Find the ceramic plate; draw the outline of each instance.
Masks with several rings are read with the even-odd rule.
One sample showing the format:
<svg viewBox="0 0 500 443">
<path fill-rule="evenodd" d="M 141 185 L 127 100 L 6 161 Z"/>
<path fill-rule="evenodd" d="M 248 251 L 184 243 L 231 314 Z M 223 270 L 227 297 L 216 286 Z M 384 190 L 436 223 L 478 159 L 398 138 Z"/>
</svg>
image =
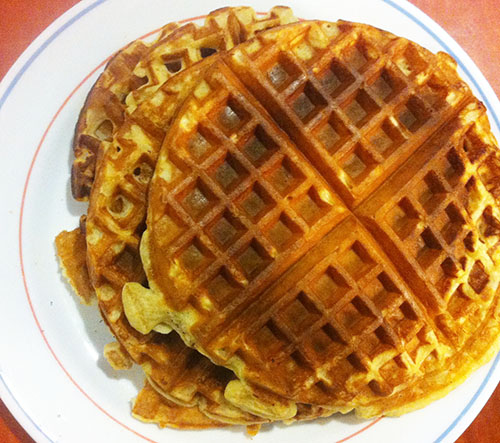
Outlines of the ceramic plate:
<svg viewBox="0 0 500 443">
<path fill-rule="evenodd" d="M 87 93 L 110 55 L 130 41 L 158 29 L 167 22 L 196 19 L 217 7 L 240 4 L 229 0 L 178 2 L 160 0 L 87 0 L 78 4 L 58 19 L 37 38 L 13 66 L 0 85 L 0 145 L 2 149 L 2 165 L 0 179 L 1 211 L 2 307 L 0 311 L 0 390 L 3 400 L 18 420 L 36 441 L 71 442 L 107 441 L 248 442 L 243 428 L 192 432 L 158 428 L 133 419 L 130 414 L 131 400 L 143 385 L 140 370 L 114 372 L 102 356 L 103 345 L 113 339 L 95 308 L 80 305 L 61 276 L 55 253 L 54 238 L 61 230 L 74 228 L 87 206 L 74 202 L 70 193 L 71 141 L 76 120 Z M 334 442 L 347 441 L 392 442 L 455 441 L 481 409 L 500 379 L 499 355 L 492 362 L 475 373 L 462 385 L 444 398 L 423 409 L 398 418 L 361 420 L 350 414 L 289 427 L 278 425 L 266 428 L 253 439 L 259 442 Z M 346 2 L 289 0 L 289 4 L 300 18 L 334 20 L 339 18 L 368 23 L 413 40 L 433 51 L 445 50 L 458 61 L 460 72 L 488 108 L 492 125 L 498 139 L 500 104 L 493 91 L 469 57 L 439 26 L 409 3 L 390 0 L 350 0 Z M 263 0 L 247 1 L 258 11 L 266 11 L 273 5 Z"/>
</svg>

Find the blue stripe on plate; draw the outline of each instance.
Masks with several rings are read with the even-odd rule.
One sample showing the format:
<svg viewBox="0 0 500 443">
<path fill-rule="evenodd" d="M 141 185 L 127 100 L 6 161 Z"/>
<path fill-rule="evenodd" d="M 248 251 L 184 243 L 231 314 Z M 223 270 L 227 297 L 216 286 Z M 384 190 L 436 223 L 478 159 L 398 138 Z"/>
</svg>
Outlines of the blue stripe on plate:
<svg viewBox="0 0 500 443">
<path fill-rule="evenodd" d="M 0 381 L 3 385 L 11 398 L 13 399 L 17 406 L 24 414 L 38 431 L 43 435 L 45 436 L 48 441 L 53 442 L 43 431 L 31 418 L 27 413 L 22 407 L 14 396 L 3 378 L 1 374 L 0 375 Z"/>
<path fill-rule="evenodd" d="M 474 395 L 466 406 L 449 427 L 436 439 L 436 443 L 442 442 L 447 435 L 451 432 L 467 413 L 472 406 L 476 401 L 479 396 L 484 389 L 495 370 L 500 360 L 500 352 L 496 357 L 491 367 L 483 381 L 478 389 Z"/>
<path fill-rule="evenodd" d="M 81 11 L 80 12 L 58 28 L 31 56 L 25 63 L 13 79 L 0 99 L 0 109 L 1 109 L 6 100 L 16 85 L 27 70 L 43 51 L 62 33 L 89 12 L 107 0 L 98 0 Z"/>
<path fill-rule="evenodd" d="M 477 89 L 479 91 L 497 126 L 500 130 L 500 120 L 498 116 L 494 111 L 492 106 L 486 95 L 475 78 L 468 69 L 454 52 L 435 32 L 417 18 L 403 8 L 403 7 L 392 0 L 380 0 L 382 1 L 400 12 L 412 20 L 430 35 L 456 60 L 459 67 L 468 75 L 469 79 Z"/>
</svg>

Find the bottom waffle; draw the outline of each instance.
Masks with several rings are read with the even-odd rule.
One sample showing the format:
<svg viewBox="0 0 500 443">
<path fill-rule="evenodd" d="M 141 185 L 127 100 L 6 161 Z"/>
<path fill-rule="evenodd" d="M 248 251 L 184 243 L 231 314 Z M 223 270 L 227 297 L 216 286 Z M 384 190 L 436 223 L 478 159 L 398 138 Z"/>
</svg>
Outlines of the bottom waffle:
<svg viewBox="0 0 500 443">
<path fill-rule="evenodd" d="M 271 420 L 249 414 L 229 405 L 223 398 L 218 401 L 210 401 L 208 396 L 196 406 L 188 406 L 179 404 L 179 392 L 174 396 L 165 391 L 151 378 L 147 377 L 144 388 L 140 392 L 134 402 L 132 414 L 142 421 L 157 424 L 161 427 L 169 427 L 181 429 L 202 429 L 235 425 L 246 425 L 248 434 L 255 434 L 262 423 L 269 423 Z M 57 253 L 59 257 L 63 273 L 82 303 L 89 304 L 89 300 L 93 300 L 95 295 L 89 281 L 85 261 L 86 252 L 85 235 L 79 227 L 71 231 L 63 231 L 56 238 Z M 124 347 L 118 341 L 105 345 L 103 353 L 110 365 L 116 370 L 122 370 L 129 369 L 133 363 Z M 192 355 L 199 359 L 206 360 L 205 367 L 201 374 L 206 380 L 200 379 L 197 390 L 202 392 L 208 386 L 200 386 L 207 382 L 213 383 L 213 380 L 225 380 L 222 389 L 235 377 L 227 369 L 214 366 L 206 359 L 193 350 Z M 296 416 L 284 422 L 289 424 L 298 421 L 312 420 L 317 418 L 329 416 L 338 411 L 305 404 L 298 404 Z M 175 332 L 165 338 L 181 349 L 185 347 Z M 187 388 L 192 389 L 192 374 L 187 374 Z M 146 365 L 151 374 L 155 374 L 154 366 Z M 209 371 L 215 371 L 220 374 L 212 377 Z M 178 381 L 177 388 L 182 390 L 182 382 Z M 175 372 L 175 365 L 171 365 L 171 370 Z M 183 367 L 182 362 L 177 362 L 178 366 Z M 212 385 L 211 390 L 217 390 Z M 160 367 L 161 372 L 165 369 Z"/>
<path fill-rule="evenodd" d="M 146 381 L 144 386 L 135 399 L 132 410 L 132 415 L 142 421 L 156 424 L 161 427 L 169 427 L 181 429 L 201 429 L 222 427 L 226 425 L 214 419 L 209 418 L 196 407 L 185 407 L 170 401 L 151 387 L 151 384 Z M 56 238 L 57 254 L 60 260 L 61 268 L 65 277 L 82 303 L 88 304 L 95 299 L 95 294 L 89 280 L 85 261 L 86 255 L 86 248 L 85 235 L 79 227 L 71 231 L 62 231 Z M 105 345 L 104 355 L 112 367 L 117 370 L 127 369 L 131 367 L 132 361 L 122 346 L 115 342 Z"/>
<path fill-rule="evenodd" d="M 183 407 L 162 397 L 147 381 L 133 403 L 132 414 L 135 418 L 147 423 L 154 423 L 161 427 L 170 427 L 180 429 L 203 429 L 223 427 L 228 425 L 209 418 L 196 407 Z"/>
<path fill-rule="evenodd" d="M 95 292 L 91 284 L 86 265 L 86 242 L 84 234 L 80 228 L 77 228 L 72 231 L 63 231 L 57 235 L 55 241 L 57 252 L 59 258 L 62 271 L 64 276 L 80 299 L 83 304 L 90 304 L 95 301 Z"/>
</svg>

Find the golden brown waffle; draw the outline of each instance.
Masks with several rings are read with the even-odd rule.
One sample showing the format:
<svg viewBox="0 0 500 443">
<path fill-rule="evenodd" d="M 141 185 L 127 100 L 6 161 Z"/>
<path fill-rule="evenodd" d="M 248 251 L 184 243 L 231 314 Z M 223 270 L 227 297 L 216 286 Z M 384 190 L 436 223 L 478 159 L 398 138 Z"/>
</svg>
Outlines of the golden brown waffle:
<svg viewBox="0 0 500 443">
<path fill-rule="evenodd" d="M 81 111 L 75 130 L 73 145 L 74 157 L 71 180 L 72 194 L 75 199 L 82 201 L 87 201 L 94 178 L 96 158 L 103 145 L 110 142 L 116 129 L 123 121 L 125 99 L 129 93 L 145 82 L 133 74 L 133 70 L 141 58 L 145 56 L 148 51 L 150 45 L 163 42 L 170 33 L 179 26 L 175 23 L 171 23 L 163 27 L 156 41 L 149 44 L 145 41 L 137 40 L 131 43 L 114 55 L 92 88 Z"/>
<path fill-rule="evenodd" d="M 200 27 L 191 22 L 176 31 L 167 39 L 153 46 L 149 52 L 140 60 L 133 72 L 135 76 L 143 79 L 144 83 L 138 88 L 130 92 L 126 99 L 127 112 L 132 113 L 139 104 L 152 95 L 166 81 L 177 73 L 214 53 L 231 48 L 241 42 L 245 41 L 263 30 L 297 21 L 290 8 L 278 6 L 272 8 L 269 14 L 261 19 L 257 18 L 252 8 L 246 7 L 228 7 L 215 10 L 206 17 L 204 25 Z"/>
<path fill-rule="evenodd" d="M 181 406 L 168 400 L 152 388 L 147 381 L 144 387 L 139 393 L 133 404 L 132 414 L 141 421 L 155 423 L 162 427 L 171 427 L 181 429 L 204 429 L 224 426 L 224 424 L 209 418 L 197 408 Z M 89 280 L 85 262 L 86 254 L 85 236 L 81 230 L 78 228 L 70 232 L 63 231 L 56 238 L 57 253 L 61 261 L 61 266 L 66 277 L 75 292 L 83 303 L 88 304 L 96 298 Z M 115 342 L 107 344 L 104 349 L 104 354 L 113 368 L 119 370 L 131 368 L 130 358 L 122 346 Z"/>
<path fill-rule="evenodd" d="M 493 355 L 500 347 L 499 284 L 500 280 L 498 183 L 499 155 L 483 108 L 457 74 L 455 62 L 445 54 L 434 55 L 414 43 L 368 26 L 350 23 L 305 22 L 264 32 L 226 54 L 204 72 L 203 79 L 187 99 L 165 139 L 150 189 L 147 226 L 140 249 L 151 290 L 137 290 L 136 284 L 123 293 L 128 319 L 144 334 L 160 323 L 176 328 L 184 340 L 216 363 L 232 369 L 241 381 L 231 380 L 226 389 L 226 398 L 245 409 L 251 383 L 290 400 L 342 409 L 356 408 L 361 415 L 399 414 L 424 405 L 445 393 Z"/>
<path fill-rule="evenodd" d="M 133 405 L 132 414 L 135 418 L 147 423 L 154 423 L 162 427 L 171 427 L 179 429 L 204 429 L 228 426 L 209 418 L 196 407 L 187 408 L 167 400 L 162 396 L 147 382 L 136 398 Z"/>
<path fill-rule="evenodd" d="M 261 30 L 297 21 L 289 7 L 274 7 L 268 15 L 257 18 L 252 8 L 247 7 L 220 8 L 208 15 L 203 26 L 198 26 L 192 23 L 180 27 L 174 22 L 163 27 L 158 38 L 151 43 L 139 40 L 133 42 L 113 57 L 89 94 L 80 115 L 75 132 L 73 147 L 75 157 L 72 170 L 72 192 L 75 199 L 83 201 L 88 200 L 95 173 L 96 160 L 99 152 L 113 139 L 113 135 L 123 122 L 125 113 L 133 112 L 139 104 L 152 94 L 167 80 L 188 67 L 217 51 L 228 49 L 254 35 Z"/>
<path fill-rule="evenodd" d="M 56 237 L 55 242 L 57 250 L 57 254 L 60 260 L 61 268 L 65 277 L 82 302 L 87 305 L 92 303 L 95 299 L 95 293 L 90 281 L 86 264 L 86 243 L 84 234 L 80 228 L 77 228 L 72 231 L 63 231 Z"/>
<path fill-rule="evenodd" d="M 197 83 L 200 75 L 216 58 L 212 56 L 175 75 L 165 82 L 157 92 L 139 105 L 137 109 L 125 118 L 111 141 L 98 156 L 95 181 L 92 190 L 86 227 L 87 231 L 87 258 L 91 279 L 96 291 L 102 314 L 112 331 L 134 361 L 142 365 L 153 387 L 171 400 L 188 407 L 198 405 L 202 411 L 210 417 L 231 423 L 260 423 L 268 421 L 270 417 L 294 418 L 296 408 L 290 409 L 288 400 L 276 401 L 274 407 L 262 418 L 236 408 L 224 399 L 223 393 L 228 381 L 235 377 L 228 369 L 216 367 L 195 351 L 187 348 L 176 334 L 164 335 L 156 332 L 168 332 L 164 325 L 156 326 L 157 331 L 144 336 L 131 327 L 122 312 L 121 292 L 124 284 L 133 281 L 144 282 L 144 276 L 138 252 L 139 239 L 144 227 L 146 204 L 146 192 L 164 134 L 181 103 Z M 268 22 L 268 26 L 279 24 L 279 16 L 272 10 L 269 19 L 262 18 L 258 27 L 249 28 L 256 31 Z M 305 419 L 327 413 L 321 408 L 304 408 Z M 220 48 L 231 48 L 233 41 L 224 41 L 223 33 Z M 252 35 L 240 33 L 241 39 Z"/>
</svg>

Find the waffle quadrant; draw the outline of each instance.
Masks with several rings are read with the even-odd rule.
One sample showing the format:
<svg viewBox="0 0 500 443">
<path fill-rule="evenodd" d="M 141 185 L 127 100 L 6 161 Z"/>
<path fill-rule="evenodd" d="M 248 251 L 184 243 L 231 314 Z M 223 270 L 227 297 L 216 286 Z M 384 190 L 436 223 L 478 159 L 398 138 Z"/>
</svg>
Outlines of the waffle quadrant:
<svg viewBox="0 0 500 443">
<path fill-rule="evenodd" d="M 185 342 L 217 364 L 231 369 L 239 379 L 229 381 L 225 397 L 244 410 L 248 406 L 246 393 L 264 391 L 293 402 L 318 405 L 336 410 L 355 409 L 360 416 L 398 415 L 423 406 L 452 389 L 498 350 L 500 329 L 498 300 L 499 268 L 498 149 L 483 106 L 457 74 L 455 62 L 445 53 L 432 54 L 414 43 L 369 26 L 346 22 L 300 22 L 264 32 L 221 56 L 203 72 L 166 135 L 150 188 L 147 227 L 141 243 L 142 260 L 151 290 L 133 291 L 124 299 L 128 320 L 144 334 L 162 323 L 174 328 Z"/>
</svg>

